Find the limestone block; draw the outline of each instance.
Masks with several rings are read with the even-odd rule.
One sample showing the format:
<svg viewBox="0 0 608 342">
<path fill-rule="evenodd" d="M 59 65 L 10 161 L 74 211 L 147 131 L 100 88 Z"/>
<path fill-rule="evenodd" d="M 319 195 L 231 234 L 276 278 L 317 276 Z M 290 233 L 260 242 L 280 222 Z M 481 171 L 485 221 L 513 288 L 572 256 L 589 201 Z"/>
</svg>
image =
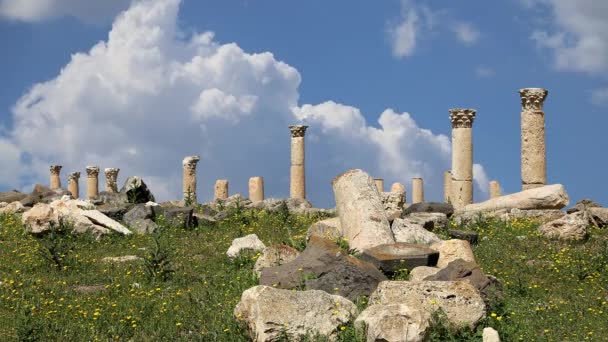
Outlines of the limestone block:
<svg viewBox="0 0 608 342">
<path fill-rule="evenodd" d="M 442 268 L 446 267 L 449 263 L 457 259 L 461 259 L 469 262 L 476 263 L 474 255 L 469 242 L 465 240 L 453 239 L 449 240 L 443 241 L 430 245 L 430 248 L 436 250 L 440 253 L 439 255 L 439 259 L 437 263 L 437 267 Z"/>
<path fill-rule="evenodd" d="M 417 342 L 424 341 L 430 324 L 431 315 L 426 311 L 403 304 L 394 304 L 380 305 L 376 304 L 367 307 L 357 318 L 354 323 L 356 329 L 365 329 L 367 333 L 367 341 L 413 342 Z"/>
<path fill-rule="evenodd" d="M 511 209 L 516 208 L 524 210 L 531 209 L 559 209 L 563 208 L 569 204 L 569 198 L 563 185 L 559 184 L 554 184 L 540 187 L 511 194 L 488 200 L 484 202 L 467 205 L 458 212 L 469 211 L 495 211 L 503 209 Z"/>
</svg>

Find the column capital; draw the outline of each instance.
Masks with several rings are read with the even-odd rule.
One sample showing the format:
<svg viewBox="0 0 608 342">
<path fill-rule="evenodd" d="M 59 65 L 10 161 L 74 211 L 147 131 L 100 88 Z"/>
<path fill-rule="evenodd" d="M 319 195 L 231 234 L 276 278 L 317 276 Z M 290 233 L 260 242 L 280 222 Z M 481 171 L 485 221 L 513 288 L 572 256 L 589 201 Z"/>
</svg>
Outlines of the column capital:
<svg viewBox="0 0 608 342">
<path fill-rule="evenodd" d="M 118 174 L 120 170 L 119 168 L 106 168 L 105 167 L 104 172 L 107 175 L 114 176 Z"/>
<path fill-rule="evenodd" d="M 304 137 L 306 129 L 309 127 L 305 125 L 290 125 L 289 128 L 291 133 L 291 137 L 293 138 L 298 137 Z"/>
<path fill-rule="evenodd" d="M 59 174 L 62 167 L 61 165 L 51 165 L 50 168 L 50 173 L 58 175 Z"/>
<path fill-rule="evenodd" d="M 452 128 L 472 128 L 472 125 L 476 116 L 476 110 L 468 108 L 456 108 L 452 109 L 448 109 L 450 114 L 449 117 L 452 124 Z"/>
<path fill-rule="evenodd" d="M 542 111 L 544 102 L 548 94 L 547 90 L 543 88 L 526 88 L 518 90 L 520 95 L 522 104 L 522 110 L 538 111 Z"/>
<path fill-rule="evenodd" d="M 80 177 L 81 173 L 79 172 L 73 172 L 69 174 L 68 175 L 68 181 L 75 181 L 77 182 Z"/>
<path fill-rule="evenodd" d="M 195 168 L 197 163 L 200 161 L 200 156 L 194 155 L 192 156 L 188 156 L 184 158 L 182 163 L 184 168 Z"/>
<path fill-rule="evenodd" d="M 100 169 L 98 166 L 87 166 L 86 169 L 87 177 L 97 177 L 99 173 Z"/>
</svg>

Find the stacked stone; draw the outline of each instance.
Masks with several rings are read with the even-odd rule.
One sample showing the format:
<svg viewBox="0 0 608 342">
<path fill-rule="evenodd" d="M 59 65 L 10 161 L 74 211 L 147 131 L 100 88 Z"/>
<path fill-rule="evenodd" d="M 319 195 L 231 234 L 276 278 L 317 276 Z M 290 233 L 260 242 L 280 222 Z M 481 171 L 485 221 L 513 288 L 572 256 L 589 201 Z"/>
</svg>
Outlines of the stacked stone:
<svg viewBox="0 0 608 342">
<path fill-rule="evenodd" d="M 61 188 L 61 185 L 60 172 L 63 166 L 59 165 L 51 165 L 50 168 L 50 189 L 52 190 Z"/>
<path fill-rule="evenodd" d="M 79 197 L 79 180 L 81 173 L 79 172 L 73 172 L 68 175 L 68 190 L 72 195 L 73 199 L 78 199 Z"/>
<path fill-rule="evenodd" d="M 116 193 L 118 192 L 117 183 L 117 176 L 120 170 L 119 168 L 105 168 L 104 171 L 106 178 L 106 192 L 111 193 Z"/>
<path fill-rule="evenodd" d="M 473 164 L 472 127 L 476 114 L 476 110 L 472 109 L 464 109 L 459 108 L 455 109 L 449 109 L 452 126 L 452 167 L 451 171 L 452 175 L 450 196 L 449 198 L 451 203 L 455 209 L 459 209 L 469 204 L 473 203 Z"/>
<path fill-rule="evenodd" d="M 101 169 L 97 166 L 86 166 L 87 180 L 87 199 L 94 199 L 98 197 L 99 192 L 98 181 L 98 176 Z"/>
<path fill-rule="evenodd" d="M 197 185 L 196 170 L 197 164 L 200 160 L 200 156 L 189 156 L 184 158 L 182 163 L 183 167 L 183 199 L 184 203 L 188 202 L 192 204 L 197 204 Z"/>
<path fill-rule="evenodd" d="M 304 138 L 306 130 L 309 126 L 299 125 L 291 125 L 289 127 L 291 134 L 291 157 L 290 180 L 290 197 L 293 198 L 306 199 L 305 182 L 305 143 Z"/>
<path fill-rule="evenodd" d="M 521 119 L 521 157 L 522 189 L 526 190 L 546 185 L 546 159 L 545 130 L 543 106 L 545 100 L 548 94 L 548 90 L 541 88 L 527 88 L 519 90 L 522 104 Z"/>
</svg>

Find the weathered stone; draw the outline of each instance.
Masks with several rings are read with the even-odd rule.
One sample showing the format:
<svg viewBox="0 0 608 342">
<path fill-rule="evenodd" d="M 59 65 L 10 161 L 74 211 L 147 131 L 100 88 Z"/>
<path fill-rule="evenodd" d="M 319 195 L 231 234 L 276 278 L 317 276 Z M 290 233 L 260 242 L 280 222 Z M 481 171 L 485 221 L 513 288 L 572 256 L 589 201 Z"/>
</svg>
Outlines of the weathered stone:
<svg viewBox="0 0 608 342">
<path fill-rule="evenodd" d="M 123 218 L 124 223 L 128 225 L 133 231 L 139 234 L 144 234 L 153 232 L 159 227 L 153 220 L 155 216 L 153 208 L 144 204 L 138 204 L 125 214 Z"/>
<path fill-rule="evenodd" d="M 87 166 L 86 169 L 87 177 L 86 182 L 87 186 L 86 191 L 86 199 L 95 199 L 98 195 L 99 191 L 98 180 L 98 175 L 100 170 L 98 166 Z"/>
<path fill-rule="evenodd" d="M 592 208 L 601 208 L 601 206 L 595 202 L 589 199 L 585 199 L 578 201 L 574 206 L 566 210 L 566 214 L 571 214 L 580 211 Z"/>
<path fill-rule="evenodd" d="M 405 186 L 402 183 L 396 182 L 391 185 L 390 192 L 394 192 L 402 194 L 403 196 L 404 202 L 406 199 L 406 190 Z"/>
<path fill-rule="evenodd" d="M 26 210 L 25 206 L 18 201 L 14 201 L 1 208 L 0 209 L 0 214 L 9 214 L 22 213 Z"/>
<path fill-rule="evenodd" d="M 292 262 L 279 266 L 261 269 L 260 284 L 288 289 L 304 287 L 308 289 L 317 289 L 336 294 L 353 300 L 363 295 L 368 296 L 376 287 L 379 282 L 387 279 L 374 265 L 350 255 L 344 250 L 331 241 L 316 236 L 312 236 L 305 250 Z"/>
<path fill-rule="evenodd" d="M 264 199 L 264 181 L 263 177 L 257 176 L 255 177 L 251 177 L 249 180 L 248 186 L 249 192 L 249 198 L 252 202 L 256 202 L 263 201 Z"/>
<path fill-rule="evenodd" d="M 357 318 L 354 323 L 356 329 L 366 330 L 367 341 L 402 342 L 415 342 L 424 341 L 430 324 L 430 319 L 431 315 L 426 311 L 422 310 L 403 304 L 395 303 L 397 304 L 375 305 L 368 306 Z"/>
<path fill-rule="evenodd" d="M 450 203 L 457 209 L 461 208 L 473 202 L 473 187 L 472 183 L 473 177 L 473 157 L 472 134 L 472 127 L 476 114 L 476 110 L 472 109 L 457 108 L 455 109 L 450 109 L 450 120 L 452 124 L 452 166 L 451 173 L 452 177 L 451 184 Z"/>
<path fill-rule="evenodd" d="M 134 203 L 130 203 L 126 193 L 111 193 L 104 191 L 98 193 L 97 198 L 92 200 L 96 205 L 119 206 L 126 204 L 136 204 Z"/>
<path fill-rule="evenodd" d="M 266 247 L 262 241 L 258 238 L 256 234 L 249 234 L 249 235 L 242 237 L 234 239 L 226 254 L 230 258 L 234 258 L 244 250 L 261 251 L 265 249 Z"/>
<path fill-rule="evenodd" d="M 384 191 L 384 179 L 382 178 L 374 178 L 374 182 L 378 191 L 378 192 L 382 194 Z"/>
<path fill-rule="evenodd" d="M 128 177 L 120 191 L 121 193 L 126 195 L 129 203 L 145 203 L 149 201 L 155 202 L 155 198 L 143 180 L 139 177 L 135 176 L 130 176 L 132 177 Z"/>
<path fill-rule="evenodd" d="M 569 198 L 562 184 L 555 184 L 535 188 L 503 196 L 485 201 L 480 203 L 472 204 L 466 206 L 457 212 L 466 211 L 472 212 L 477 211 L 496 211 L 502 209 L 511 209 L 516 208 L 524 210 L 531 209 L 560 209 L 568 205 Z"/>
<path fill-rule="evenodd" d="M 379 284 L 377 289 L 372 294 L 369 299 L 369 305 L 380 304 L 384 305 L 393 304 L 404 304 L 427 312 L 431 314 L 441 308 L 446 314 L 448 320 L 455 325 L 468 325 L 474 328 L 485 316 L 485 303 L 477 290 L 467 282 L 461 281 L 384 281 Z"/>
<path fill-rule="evenodd" d="M 492 280 L 485 275 L 477 264 L 472 262 L 468 262 L 461 259 L 456 259 L 434 274 L 427 276 L 422 280 L 429 281 L 455 281 L 460 280 L 467 281 L 477 289 L 480 293 L 485 294 L 487 289 L 492 285 Z"/>
<path fill-rule="evenodd" d="M 188 206 L 197 204 L 197 185 L 196 170 L 197 164 L 200 160 L 199 156 L 194 155 L 185 157 L 182 162 L 183 170 L 183 200 L 184 205 Z M 153 197 L 151 200 L 154 201 Z"/>
<path fill-rule="evenodd" d="M 291 157 L 290 180 L 290 198 L 299 198 L 303 199 L 306 198 L 305 175 L 305 140 L 304 138 L 306 130 L 308 126 L 300 125 L 293 125 L 289 127 L 291 134 Z"/>
<path fill-rule="evenodd" d="M 417 177 L 412 179 L 412 204 L 423 203 L 424 201 L 424 192 L 423 179 L 419 177 Z"/>
<path fill-rule="evenodd" d="M 78 199 L 79 197 L 79 180 L 81 173 L 79 172 L 73 172 L 69 174 L 68 175 L 68 190 L 72 195 L 73 198 Z"/>
<path fill-rule="evenodd" d="M 562 211 L 554 209 L 538 210 L 522 210 L 515 208 L 505 213 L 499 215 L 498 217 L 503 220 L 524 219 L 531 219 L 539 222 L 540 223 L 545 223 L 561 218 L 567 214 Z"/>
<path fill-rule="evenodd" d="M 119 223 L 111 219 L 100 212 L 96 210 L 83 210 L 82 214 L 94 223 L 94 224 L 102 226 L 115 231 L 124 235 L 128 235 L 132 234 L 131 231 Z"/>
<path fill-rule="evenodd" d="M 429 245 L 435 243 L 442 241 L 437 235 L 427 230 L 421 225 L 410 221 L 406 219 L 395 219 L 391 227 L 396 242 L 403 243 Z"/>
<path fill-rule="evenodd" d="M 313 236 L 315 236 L 335 241 L 336 240 L 342 237 L 342 233 L 340 221 L 341 220 L 337 217 L 331 218 L 320 221 L 313 224 L 308 228 L 307 237 L 307 242 Z"/>
<path fill-rule="evenodd" d="M 419 266 L 412 269 L 409 274 L 409 280 L 412 281 L 421 281 L 425 279 L 427 277 L 435 274 L 441 270 L 440 268 L 427 266 Z"/>
<path fill-rule="evenodd" d="M 450 204 L 444 203 L 429 202 L 427 203 L 423 203 L 413 204 L 404 209 L 403 213 L 402 218 L 407 216 L 413 213 L 424 213 L 422 212 L 431 213 L 442 213 L 449 217 L 453 214 L 454 210 Z"/>
<path fill-rule="evenodd" d="M 502 191 L 499 182 L 494 180 L 495 181 L 490 181 L 489 185 L 490 193 L 490 197 L 491 199 L 496 198 L 502 196 Z"/>
<path fill-rule="evenodd" d="M 483 329 L 482 336 L 482 341 L 485 342 L 500 342 L 500 338 L 498 332 L 494 329 L 490 327 L 487 327 Z"/>
<path fill-rule="evenodd" d="M 444 202 L 446 203 L 450 203 L 450 198 L 452 189 L 451 184 L 452 179 L 452 175 L 451 171 L 444 171 L 443 178 L 444 184 Z"/>
<path fill-rule="evenodd" d="M 22 215 L 22 222 L 25 226 L 26 232 L 33 234 L 39 234 L 47 232 L 52 224 L 56 224 L 59 220 L 57 212 L 51 207 L 47 204 L 42 203 L 38 203 L 31 209 Z"/>
<path fill-rule="evenodd" d="M 522 104 L 521 119 L 521 169 L 522 189 L 525 190 L 544 186 L 546 183 L 546 158 L 545 135 L 545 127 L 543 105 L 548 93 L 547 89 L 539 88 L 525 88 L 519 90 Z"/>
<path fill-rule="evenodd" d="M 57 189 L 61 188 L 61 185 L 60 172 L 63 166 L 59 165 L 51 165 L 50 168 L 50 184 L 49 188 L 52 189 Z"/>
<path fill-rule="evenodd" d="M 250 339 L 255 342 L 274 341 L 281 341 L 281 336 L 285 333 L 289 341 L 297 341 L 307 335 L 319 335 L 335 340 L 338 327 L 347 323 L 356 316 L 357 312 L 356 306 L 350 301 L 342 297 L 315 290 L 305 291 L 294 291 L 277 289 L 267 286 L 256 286 L 243 292 L 241 299 L 234 311 L 234 315 L 238 321 L 245 323 Z"/>
<path fill-rule="evenodd" d="M 112 257 L 105 257 L 101 260 L 104 262 L 113 263 L 121 263 L 135 261 L 139 261 L 143 260 L 142 258 L 137 256 L 131 255 L 126 255 L 128 256 Z"/>
<path fill-rule="evenodd" d="M 219 179 L 215 181 L 214 190 L 214 200 L 223 199 L 224 199 L 228 198 L 229 194 L 229 185 L 228 180 L 224 179 Z"/>
<path fill-rule="evenodd" d="M 456 239 L 469 241 L 468 242 L 473 245 L 478 243 L 479 235 L 477 232 L 471 231 L 465 231 L 452 229 L 448 232 L 451 238 Z"/>
<path fill-rule="evenodd" d="M 404 200 L 403 194 L 396 192 L 380 192 L 381 199 L 388 221 L 391 222 L 402 215 Z"/>
<path fill-rule="evenodd" d="M 48 205 L 55 211 L 57 217 L 57 221 L 53 221 L 53 224 L 58 225 L 59 223 L 59 218 L 65 222 L 71 224 L 74 232 L 79 233 L 91 233 L 93 236 L 98 237 L 112 232 L 113 231 L 90 220 L 89 218 L 83 215 L 83 210 L 89 210 L 92 206 L 88 201 L 74 200 L 62 201 L 64 200 L 55 200 Z M 50 230 L 50 225 L 46 228 Z"/>
<path fill-rule="evenodd" d="M 68 223 L 73 226 L 73 232 L 82 233 L 88 232 L 97 237 L 111 232 L 109 229 L 95 224 L 81 214 L 83 210 L 76 208 L 70 208 L 64 201 L 55 201 L 50 204 L 42 203 L 38 203 L 31 209 L 26 212 L 22 215 L 22 221 L 27 232 L 34 235 L 41 235 L 46 233 L 50 230 L 52 226 L 58 227 L 60 222 Z"/>
<path fill-rule="evenodd" d="M 430 248 L 435 250 L 439 252 L 439 259 L 437 263 L 437 267 L 442 268 L 446 267 L 451 262 L 457 259 L 462 259 L 466 261 L 476 263 L 475 257 L 468 241 L 455 239 L 451 239 L 437 243 L 431 245 Z"/>
<path fill-rule="evenodd" d="M 254 271 L 260 276 L 263 268 L 278 266 L 285 264 L 294 260 L 299 256 L 300 252 L 293 248 L 289 246 L 285 245 L 275 245 L 264 248 L 262 255 L 256 260 L 254 267 Z"/>
<path fill-rule="evenodd" d="M 590 218 L 587 211 L 579 211 L 565 216 L 561 218 L 544 224 L 539 227 L 538 230 L 542 235 L 551 238 L 556 238 L 564 240 L 581 240 L 587 238 L 587 228 L 590 224 Z"/>
<path fill-rule="evenodd" d="M 16 190 L 12 190 L 10 191 L 4 192 L 0 192 L 0 202 L 4 202 L 11 203 L 16 201 L 20 201 L 28 196 L 27 195 Z"/>
<path fill-rule="evenodd" d="M 429 213 L 422 212 L 420 213 L 412 213 L 405 217 L 407 221 L 418 224 L 422 226 L 427 230 L 431 231 L 441 229 L 447 227 L 448 222 L 447 215 L 442 213 L 433 212 Z"/>
<path fill-rule="evenodd" d="M 193 215 L 193 219 L 196 221 L 197 225 L 212 226 L 216 224 L 217 222 L 213 216 L 210 216 L 205 214 L 194 212 Z"/>
<path fill-rule="evenodd" d="M 264 209 L 269 212 L 278 212 L 285 209 L 290 213 L 295 214 L 302 214 L 312 207 L 311 203 L 305 199 L 297 198 L 281 199 L 269 198 L 262 201 L 254 202 L 253 203 L 247 202 L 246 208 Z"/>
<path fill-rule="evenodd" d="M 133 208 L 136 204 L 124 203 L 117 203 L 113 204 L 104 204 L 100 205 L 95 208 L 102 213 L 112 219 L 116 221 L 123 221 L 125 214 Z M 102 196 L 100 193 L 100 197 Z"/>
<path fill-rule="evenodd" d="M 589 208 L 588 211 L 597 226 L 602 228 L 608 226 L 608 208 L 603 208 L 595 207 L 593 208 Z"/>
<path fill-rule="evenodd" d="M 373 264 L 387 274 L 391 274 L 401 269 L 406 269 L 410 270 L 419 266 L 435 266 L 440 254 L 436 251 L 424 246 L 404 243 L 394 243 L 374 247 L 363 252 L 361 259 L 368 261 Z"/>
<path fill-rule="evenodd" d="M 338 212 L 344 236 L 348 241 L 351 248 L 361 251 L 380 245 L 394 242 L 388 219 L 387 219 L 380 196 L 371 177 L 366 173 L 359 169 L 346 172 L 336 177 L 332 182 Z"/>
<path fill-rule="evenodd" d="M 152 207 L 155 215 L 155 221 L 158 222 L 162 220 L 169 225 L 182 228 L 183 229 L 190 229 L 196 225 L 193 215 L 194 209 L 191 207 L 165 207 L 160 206 L 156 207 Z"/>
</svg>

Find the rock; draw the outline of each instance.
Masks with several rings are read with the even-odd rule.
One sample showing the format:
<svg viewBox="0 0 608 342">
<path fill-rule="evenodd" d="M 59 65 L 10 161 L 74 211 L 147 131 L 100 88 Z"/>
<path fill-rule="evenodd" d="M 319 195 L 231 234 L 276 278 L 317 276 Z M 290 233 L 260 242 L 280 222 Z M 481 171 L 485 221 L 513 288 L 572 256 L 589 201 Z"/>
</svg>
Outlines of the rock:
<svg viewBox="0 0 608 342">
<path fill-rule="evenodd" d="M 427 277 L 435 274 L 441 270 L 442 269 L 435 267 L 423 266 L 419 266 L 412 269 L 409 274 L 410 278 L 408 279 L 411 281 L 421 281 L 425 279 Z"/>
<path fill-rule="evenodd" d="M 2 208 L 6 207 L 9 203 L 5 202 L 0 202 L 0 208 Z"/>
<path fill-rule="evenodd" d="M 128 212 L 124 215 L 123 220 L 129 227 L 133 231 L 139 234 L 146 234 L 154 232 L 159 226 L 154 222 L 155 213 L 154 215 L 153 207 L 145 204 L 137 204 Z"/>
<path fill-rule="evenodd" d="M 437 235 L 425 229 L 420 225 L 412 222 L 406 219 L 395 219 L 391 227 L 396 242 L 403 243 L 416 244 L 429 245 L 435 243 L 442 241 Z"/>
<path fill-rule="evenodd" d="M 460 259 L 471 262 L 476 263 L 475 257 L 468 241 L 456 239 L 452 239 L 436 243 L 431 245 L 430 248 L 439 251 L 439 259 L 437 263 L 437 267 L 442 268 L 446 267 L 451 262 L 457 259 Z"/>
<path fill-rule="evenodd" d="M 0 192 L 0 202 L 4 202 L 11 203 L 16 201 L 20 201 L 26 197 L 27 197 L 27 194 L 22 193 L 16 190 L 12 190 L 10 191 L 4 192 Z"/>
<path fill-rule="evenodd" d="M 132 234 L 131 231 L 116 221 L 113 220 L 96 210 L 83 210 L 82 215 L 86 217 L 94 223 L 94 224 L 102 226 L 124 235 L 128 235 Z"/>
<path fill-rule="evenodd" d="M 248 200 L 243 200 L 246 204 L 246 208 L 265 210 L 269 212 L 276 212 L 286 209 L 289 213 L 294 214 L 300 214 L 308 212 L 312 207 L 311 203 L 305 199 L 294 198 L 280 199 L 273 198 L 269 198 L 262 201 L 257 202 L 253 203 Z"/>
<path fill-rule="evenodd" d="M 83 215 L 83 208 L 89 208 L 91 204 L 85 201 L 79 200 L 68 200 L 70 201 L 55 200 L 48 205 L 57 213 L 58 220 L 53 222 L 55 224 L 59 224 L 59 218 L 70 223 L 74 232 L 79 233 L 90 233 L 98 238 L 102 235 L 110 234 L 111 230 L 103 226 L 96 224 Z M 40 203 L 36 206 L 43 205 L 45 203 Z M 50 226 L 46 228 L 50 229 Z"/>
<path fill-rule="evenodd" d="M 112 204 L 103 204 L 95 207 L 95 209 L 99 211 L 110 218 L 116 221 L 124 221 L 124 215 L 133 208 L 136 204 L 126 203 L 116 203 Z"/>
<path fill-rule="evenodd" d="M 428 281 L 454 281 L 461 280 L 466 281 L 472 285 L 485 296 L 487 294 L 487 290 L 493 283 L 491 279 L 485 275 L 477 264 L 472 262 L 468 262 L 461 259 L 456 259 L 434 274 L 428 276 L 422 279 Z"/>
<path fill-rule="evenodd" d="M 403 193 L 393 192 L 380 192 L 381 200 L 384 207 L 385 212 L 390 223 L 391 222 L 401 216 L 403 210 L 404 198 Z"/>
<path fill-rule="evenodd" d="M 33 208 L 26 212 L 22 216 L 22 222 L 25 226 L 26 232 L 30 233 L 35 235 L 45 233 L 49 230 L 52 224 L 56 224 L 59 220 L 58 213 L 51 207 L 48 204 L 40 203 L 34 206 Z"/>
<path fill-rule="evenodd" d="M 120 191 L 121 194 L 125 194 L 129 203 L 146 203 L 150 201 L 155 202 L 155 198 L 143 180 L 139 177 L 135 176 L 130 176 L 132 177 L 128 177 Z"/>
<path fill-rule="evenodd" d="M 150 207 L 154 207 L 159 206 L 159 204 L 155 202 L 151 201 L 147 202 L 146 201 L 145 205 Z"/>
<path fill-rule="evenodd" d="M 316 236 L 334 241 L 342 237 L 342 233 L 341 229 L 340 220 L 338 217 L 335 217 L 316 222 L 309 227 L 307 233 L 307 242 L 312 236 Z"/>
<path fill-rule="evenodd" d="M 188 229 L 193 228 L 196 224 L 193 216 L 194 210 L 192 207 L 165 207 L 160 206 L 156 207 L 152 207 L 156 217 L 155 222 L 159 223 L 159 220 L 164 221 L 166 224 L 179 227 L 183 229 Z M 162 216 L 162 219 L 159 217 Z"/>
<path fill-rule="evenodd" d="M 435 266 L 439 257 L 439 253 L 427 247 L 418 245 L 403 243 L 394 243 L 374 247 L 363 252 L 361 259 L 368 261 L 383 271 L 384 273 L 391 274 L 401 269 L 405 269 L 410 270 L 419 266 Z"/>
<path fill-rule="evenodd" d="M 589 208 L 588 211 L 592 218 L 595 223 L 596 226 L 601 228 L 606 227 L 608 227 L 608 208 L 599 208 L 593 207 L 595 208 Z"/>
<path fill-rule="evenodd" d="M 369 299 L 369 305 L 380 304 L 384 305 L 395 304 L 402 304 L 425 311 L 431 314 L 440 308 L 446 313 L 448 321 L 458 326 L 467 325 L 474 328 L 485 316 L 485 303 L 477 290 L 467 282 L 461 281 L 384 281 L 379 284 L 377 289 L 373 292 Z"/>
<path fill-rule="evenodd" d="M 9 214 L 22 213 L 27 210 L 26 209 L 21 202 L 17 201 L 15 201 L 10 203 L 5 206 L 0 208 L 0 214 Z"/>
<path fill-rule="evenodd" d="M 193 215 L 193 220 L 195 220 L 197 225 L 212 226 L 216 224 L 217 222 L 214 217 L 200 213 L 194 212 Z"/>
<path fill-rule="evenodd" d="M 234 239 L 226 254 L 230 258 L 234 258 L 244 250 L 247 249 L 255 251 L 262 251 L 266 247 L 263 243 L 257 236 L 256 234 L 250 234 L 246 236 Z"/>
<path fill-rule="evenodd" d="M 412 204 L 406 208 L 403 212 L 402 218 L 413 213 L 443 213 L 448 217 L 452 215 L 454 211 L 453 207 L 449 204 L 445 203 L 433 202 L 429 202 L 427 203 L 420 203 Z"/>
<path fill-rule="evenodd" d="M 600 205 L 593 201 L 589 199 L 585 199 L 578 201 L 574 206 L 566 210 L 566 214 L 571 214 L 580 211 L 586 210 L 592 208 L 601 208 L 601 205 Z"/>
<path fill-rule="evenodd" d="M 500 342 L 500 338 L 498 332 L 494 329 L 490 327 L 487 327 L 483 329 L 482 337 L 483 341 L 484 342 Z"/>
<path fill-rule="evenodd" d="M 244 208 L 248 207 L 253 203 L 249 199 L 245 198 L 240 194 L 235 194 L 223 200 L 219 200 L 212 203 L 214 209 L 219 211 L 231 208 L 235 208 L 238 206 L 244 209 Z"/>
<path fill-rule="evenodd" d="M 70 192 L 65 189 L 60 188 L 52 190 L 47 187 L 43 185 L 37 184 L 29 195 L 28 195 L 19 201 L 25 206 L 31 207 L 38 203 L 43 203 L 48 204 L 53 201 L 61 199 L 64 196 L 69 196 L 72 198 Z"/>
<path fill-rule="evenodd" d="M 344 173 L 336 177 L 332 182 L 338 212 L 344 237 L 348 239 L 350 248 L 355 249 L 361 252 L 369 248 L 384 244 L 393 243 L 394 239 L 390 227 L 378 190 L 372 178 L 366 173 L 361 170 L 356 169 Z"/>
<path fill-rule="evenodd" d="M 431 315 L 427 312 L 404 304 L 394 304 L 380 305 L 376 304 L 367 307 L 357 318 L 354 323 L 356 329 L 366 329 L 367 341 L 404 342 L 415 342 L 424 341 L 430 324 Z"/>
<path fill-rule="evenodd" d="M 568 205 L 569 198 L 563 185 L 559 184 L 553 184 L 531 189 L 491 199 L 484 202 L 473 204 L 469 204 L 457 212 L 494 211 L 504 209 L 512 209 L 517 208 L 522 210 L 539 209 L 561 209 Z"/>
<path fill-rule="evenodd" d="M 113 263 L 119 263 L 144 260 L 142 258 L 137 256 L 131 255 L 126 255 L 128 256 L 112 257 L 105 257 L 101 260 L 104 262 Z"/>
<path fill-rule="evenodd" d="M 429 231 L 432 231 L 436 229 L 442 229 L 447 227 L 448 222 L 447 215 L 442 213 L 423 213 L 412 213 L 405 217 L 405 219 L 413 223 L 419 224 Z"/>
<path fill-rule="evenodd" d="M 374 265 L 350 255 L 344 250 L 331 241 L 316 236 L 312 236 L 306 248 L 295 260 L 284 265 L 261 269 L 260 284 L 288 289 L 304 287 L 308 289 L 318 289 L 354 300 L 363 295 L 368 296 L 376 287 L 379 282 L 387 279 Z"/>
<path fill-rule="evenodd" d="M 127 204 L 131 204 L 132 205 L 136 203 L 130 202 L 128 197 L 126 193 L 118 192 L 114 193 L 114 192 L 110 193 L 110 192 L 103 191 L 98 193 L 98 197 L 93 200 L 95 204 L 99 206 L 101 205 L 105 205 L 109 207 L 121 207 Z"/>
<path fill-rule="evenodd" d="M 350 301 L 342 297 L 315 290 L 305 291 L 295 291 L 276 289 L 266 286 L 256 286 L 243 292 L 240 302 L 235 306 L 234 315 L 237 320 L 245 324 L 250 338 L 253 342 L 274 341 L 280 341 L 284 330 L 289 341 L 296 341 L 309 334 L 327 337 L 331 340 L 335 340 L 338 327 L 347 323 L 356 316 L 357 312 L 356 306 Z"/>
<path fill-rule="evenodd" d="M 581 211 L 569 214 L 561 218 L 544 224 L 539 227 L 538 230 L 543 236 L 550 238 L 557 238 L 563 240 L 581 240 L 587 238 L 587 228 L 590 224 L 590 218 L 587 211 Z"/>
<path fill-rule="evenodd" d="M 300 252 L 292 247 L 285 245 L 274 245 L 265 248 L 261 256 L 257 260 L 254 267 L 254 271 L 260 276 L 263 268 L 278 266 L 288 263 L 294 260 L 299 256 Z"/>
<path fill-rule="evenodd" d="M 457 230 L 453 229 L 448 231 L 448 235 L 449 234 L 451 238 L 456 239 L 464 240 L 468 241 L 471 245 L 473 245 L 477 244 L 479 238 L 479 234 L 473 231 L 469 231 Z"/>
</svg>

